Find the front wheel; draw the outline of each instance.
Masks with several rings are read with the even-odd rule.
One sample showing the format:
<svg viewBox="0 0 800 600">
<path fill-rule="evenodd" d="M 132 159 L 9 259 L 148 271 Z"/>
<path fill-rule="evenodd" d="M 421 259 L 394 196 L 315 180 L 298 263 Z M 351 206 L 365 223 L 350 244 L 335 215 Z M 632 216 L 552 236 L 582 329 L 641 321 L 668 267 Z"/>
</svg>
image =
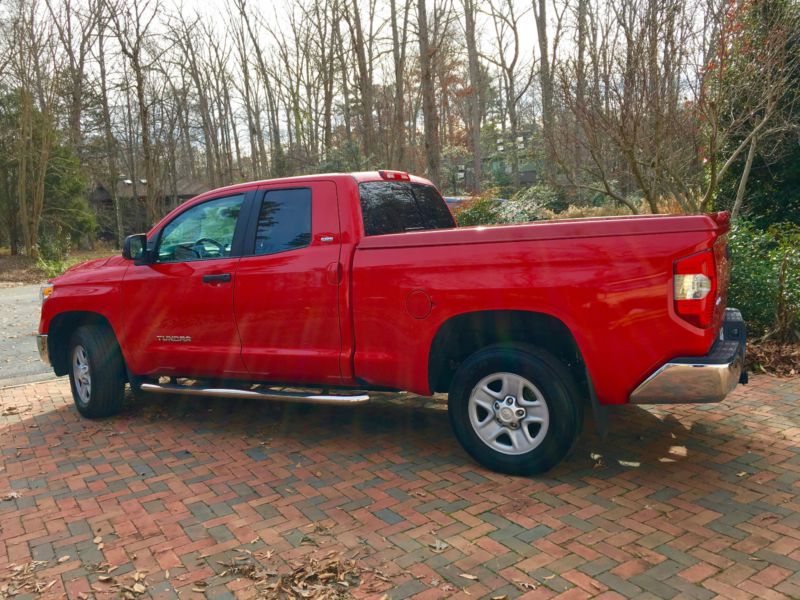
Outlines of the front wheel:
<svg viewBox="0 0 800 600">
<path fill-rule="evenodd" d="M 69 375 L 72 392 L 76 407 L 82 416 L 92 418 L 112 416 L 120 411 L 123 403 L 125 378 L 123 360 L 114 335 L 106 326 L 82 326 L 73 333 L 68 349 L 70 364 Z"/>
<path fill-rule="evenodd" d="M 479 351 L 468 358 L 456 373 L 449 392 L 448 406 L 451 424 L 457 439 L 475 460 L 494 471 L 517 475 L 531 475 L 548 471 L 567 454 L 580 432 L 582 421 L 582 404 L 573 378 L 561 362 L 547 352 L 528 346 L 495 347 Z"/>
</svg>

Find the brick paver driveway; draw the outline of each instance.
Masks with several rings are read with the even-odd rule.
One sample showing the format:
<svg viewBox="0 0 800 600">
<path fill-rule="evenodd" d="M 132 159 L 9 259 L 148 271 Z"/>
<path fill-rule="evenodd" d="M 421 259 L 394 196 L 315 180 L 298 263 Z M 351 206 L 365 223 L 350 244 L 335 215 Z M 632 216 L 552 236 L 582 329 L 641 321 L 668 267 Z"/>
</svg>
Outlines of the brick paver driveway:
<svg viewBox="0 0 800 600">
<path fill-rule="evenodd" d="M 95 423 L 77 417 L 64 380 L 0 390 L 0 527 L 0 598 L 6 586 L 41 587 L 46 595 L 77 598 L 274 595 L 306 569 L 328 569 L 321 578 L 310 577 L 305 583 L 357 597 L 517 597 L 669 597 L 800 598 L 800 381 L 758 377 L 721 405 L 656 410 L 627 407 L 614 411 L 612 433 L 604 442 L 588 431 L 572 456 L 555 470 L 539 479 L 512 478 L 487 472 L 470 461 L 451 435 L 445 412 L 418 400 L 399 405 L 384 401 L 356 409 L 156 397 L 131 403 L 121 417 Z"/>
</svg>

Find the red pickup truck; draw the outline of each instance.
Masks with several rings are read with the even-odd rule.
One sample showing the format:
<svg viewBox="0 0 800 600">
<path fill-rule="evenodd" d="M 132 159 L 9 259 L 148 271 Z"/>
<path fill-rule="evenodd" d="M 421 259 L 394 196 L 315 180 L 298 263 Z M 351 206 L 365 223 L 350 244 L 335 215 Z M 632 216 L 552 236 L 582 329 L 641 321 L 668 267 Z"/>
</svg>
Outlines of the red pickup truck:
<svg viewBox="0 0 800 600">
<path fill-rule="evenodd" d="M 644 216 L 567 220 L 492 227 L 458 227 L 439 192 L 430 182 L 395 170 L 361 173 L 306 176 L 236 185 L 208 192 L 176 208 L 147 234 L 128 236 L 122 256 L 77 265 L 44 287 L 38 341 L 41 354 L 60 376 L 68 373 L 77 410 L 86 417 L 104 417 L 120 411 L 126 382 L 137 391 L 343 404 L 367 402 L 369 390 L 408 390 L 418 394 L 449 393 L 449 416 L 456 436 L 470 455 L 488 468 L 526 475 L 546 471 L 566 455 L 580 431 L 587 406 L 601 417 L 607 404 L 719 402 L 744 378 L 745 327 L 739 311 L 726 308 L 728 216 Z"/>
</svg>

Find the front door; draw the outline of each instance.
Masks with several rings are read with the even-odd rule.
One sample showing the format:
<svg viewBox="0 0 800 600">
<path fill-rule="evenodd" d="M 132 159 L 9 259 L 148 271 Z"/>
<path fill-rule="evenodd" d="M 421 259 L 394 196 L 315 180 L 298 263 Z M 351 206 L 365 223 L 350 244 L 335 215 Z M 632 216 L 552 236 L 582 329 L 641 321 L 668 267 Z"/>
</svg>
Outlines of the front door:
<svg viewBox="0 0 800 600">
<path fill-rule="evenodd" d="M 156 238 L 155 263 L 130 266 L 126 272 L 122 287 L 125 316 L 126 345 L 134 349 L 128 356 L 130 368 L 136 375 L 169 374 L 179 376 L 235 376 L 244 372 L 240 354 L 241 346 L 234 319 L 233 292 L 240 251 L 236 247 L 244 225 L 238 218 L 245 204 L 245 193 L 208 200 L 186 209 L 165 225 Z"/>
<path fill-rule="evenodd" d="M 242 356 L 245 365 L 255 379 L 274 382 L 307 383 L 339 383 L 341 343 L 339 320 L 339 287 L 342 273 L 339 257 L 341 247 L 336 189 L 334 182 L 308 182 L 294 187 L 276 185 L 262 188 L 256 201 L 258 219 L 253 219 L 237 272 L 234 297 L 237 323 L 242 343 Z"/>
</svg>

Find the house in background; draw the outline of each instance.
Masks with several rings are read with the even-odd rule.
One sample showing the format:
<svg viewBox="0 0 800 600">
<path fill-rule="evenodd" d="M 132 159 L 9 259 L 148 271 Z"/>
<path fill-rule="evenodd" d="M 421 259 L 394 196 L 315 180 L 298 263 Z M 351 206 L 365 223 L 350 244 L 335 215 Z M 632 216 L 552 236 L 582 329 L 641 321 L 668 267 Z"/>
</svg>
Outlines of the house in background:
<svg viewBox="0 0 800 600">
<path fill-rule="evenodd" d="M 153 224 L 148 222 L 146 206 L 148 191 L 148 182 L 144 179 L 133 180 L 126 177 L 120 177 L 116 183 L 116 195 L 122 211 L 123 235 L 148 231 Z M 99 227 L 98 238 L 112 240 L 116 238 L 116 217 L 111 193 L 104 185 L 97 183 L 90 195 L 90 202 L 96 213 Z M 182 203 L 210 189 L 204 182 L 190 179 L 179 179 L 174 187 L 174 191 L 169 189 L 174 186 L 167 186 L 166 190 L 159 192 L 157 196 L 158 212 L 163 215 Z"/>
</svg>

